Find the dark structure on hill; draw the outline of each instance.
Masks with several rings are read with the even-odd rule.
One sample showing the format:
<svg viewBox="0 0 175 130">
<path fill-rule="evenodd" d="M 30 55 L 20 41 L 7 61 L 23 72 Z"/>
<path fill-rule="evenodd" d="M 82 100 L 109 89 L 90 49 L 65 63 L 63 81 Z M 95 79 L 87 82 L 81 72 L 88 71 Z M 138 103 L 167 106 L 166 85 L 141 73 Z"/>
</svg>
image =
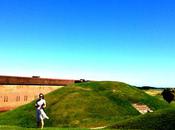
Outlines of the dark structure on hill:
<svg viewBox="0 0 175 130">
<path fill-rule="evenodd" d="M 166 88 L 166 90 L 165 88 L 161 94 L 163 96 L 164 100 L 165 100 L 169 103 L 171 103 L 174 99 L 174 90 L 170 89 L 171 88 Z"/>
<path fill-rule="evenodd" d="M 0 85 L 50 85 L 54 86 L 52 85 L 59 86 L 57 85 L 62 86 L 66 86 L 70 84 L 81 82 L 83 81 L 79 80 L 74 80 L 62 79 L 58 79 L 44 78 L 40 78 L 40 76 L 25 77 L 9 76 L 0 76 Z"/>
</svg>

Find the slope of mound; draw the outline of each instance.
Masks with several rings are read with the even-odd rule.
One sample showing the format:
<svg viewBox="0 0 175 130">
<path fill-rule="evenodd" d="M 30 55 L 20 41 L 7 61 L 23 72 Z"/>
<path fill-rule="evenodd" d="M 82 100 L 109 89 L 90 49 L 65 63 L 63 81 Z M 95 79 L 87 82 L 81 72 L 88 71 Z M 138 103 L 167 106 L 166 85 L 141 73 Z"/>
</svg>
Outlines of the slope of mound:
<svg viewBox="0 0 175 130">
<path fill-rule="evenodd" d="M 118 82 L 89 82 L 83 83 L 75 84 L 62 88 L 51 93 L 45 96 L 47 103 L 47 107 L 46 112 L 50 118 L 50 119 L 46 121 L 46 126 L 51 127 L 96 127 L 109 125 L 112 123 L 129 118 L 130 117 L 136 116 L 140 114 L 132 105 L 132 103 L 140 103 L 148 105 L 152 110 L 155 110 L 167 107 L 168 105 L 167 103 L 156 98 L 148 95 L 141 90 L 137 89 L 137 88 L 124 83 Z M 12 111 L 0 114 L 0 124 L 7 125 L 15 125 L 25 127 L 36 127 L 35 118 L 35 113 L 34 102 L 26 105 L 18 108 Z"/>
<path fill-rule="evenodd" d="M 143 115 L 139 116 L 119 122 L 115 125 L 110 128 L 117 128 L 134 129 L 147 129 L 164 130 L 174 130 L 175 124 L 175 108 L 167 108 L 169 109 L 164 109 L 156 111 L 157 112 L 150 113 Z"/>
</svg>

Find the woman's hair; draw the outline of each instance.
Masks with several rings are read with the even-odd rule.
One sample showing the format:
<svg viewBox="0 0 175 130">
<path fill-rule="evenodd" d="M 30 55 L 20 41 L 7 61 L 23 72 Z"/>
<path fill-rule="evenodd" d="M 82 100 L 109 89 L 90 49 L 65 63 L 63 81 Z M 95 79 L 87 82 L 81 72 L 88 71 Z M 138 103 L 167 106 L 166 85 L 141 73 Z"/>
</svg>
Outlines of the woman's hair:
<svg viewBox="0 0 175 130">
<path fill-rule="evenodd" d="M 40 98 L 44 99 L 44 95 L 45 94 L 41 93 L 39 94 L 39 98 Z"/>
</svg>

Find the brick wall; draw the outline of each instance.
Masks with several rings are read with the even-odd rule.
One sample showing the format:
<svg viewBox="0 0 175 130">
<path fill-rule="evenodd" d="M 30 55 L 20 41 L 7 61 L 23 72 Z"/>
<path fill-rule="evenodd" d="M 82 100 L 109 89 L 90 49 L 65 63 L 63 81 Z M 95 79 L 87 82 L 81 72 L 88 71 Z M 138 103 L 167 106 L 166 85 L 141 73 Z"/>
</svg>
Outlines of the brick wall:
<svg viewBox="0 0 175 130">
<path fill-rule="evenodd" d="M 33 85 L 0 85 L 0 111 L 5 111 L 13 109 L 19 106 L 23 105 L 32 101 L 37 98 L 38 98 L 38 94 L 41 93 L 46 94 L 59 88 L 64 86 L 51 86 Z"/>
<path fill-rule="evenodd" d="M 75 80 L 59 79 L 43 78 L 36 78 L 36 76 L 32 77 L 25 77 L 9 76 L 0 76 L 0 84 L 3 85 L 55 85 L 64 86 L 75 83 L 77 81 L 79 80 Z"/>
</svg>

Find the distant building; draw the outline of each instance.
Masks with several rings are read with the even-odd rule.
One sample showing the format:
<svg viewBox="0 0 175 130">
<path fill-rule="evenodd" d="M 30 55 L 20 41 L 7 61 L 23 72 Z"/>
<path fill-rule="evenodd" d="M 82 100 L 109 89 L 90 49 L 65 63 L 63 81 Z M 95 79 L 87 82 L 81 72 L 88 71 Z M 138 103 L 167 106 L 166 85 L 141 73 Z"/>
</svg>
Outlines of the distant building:
<svg viewBox="0 0 175 130">
<path fill-rule="evenodd" d="M 32 76 L 32 78 L 40 78 L 40 76 Z"/>
</svg>

